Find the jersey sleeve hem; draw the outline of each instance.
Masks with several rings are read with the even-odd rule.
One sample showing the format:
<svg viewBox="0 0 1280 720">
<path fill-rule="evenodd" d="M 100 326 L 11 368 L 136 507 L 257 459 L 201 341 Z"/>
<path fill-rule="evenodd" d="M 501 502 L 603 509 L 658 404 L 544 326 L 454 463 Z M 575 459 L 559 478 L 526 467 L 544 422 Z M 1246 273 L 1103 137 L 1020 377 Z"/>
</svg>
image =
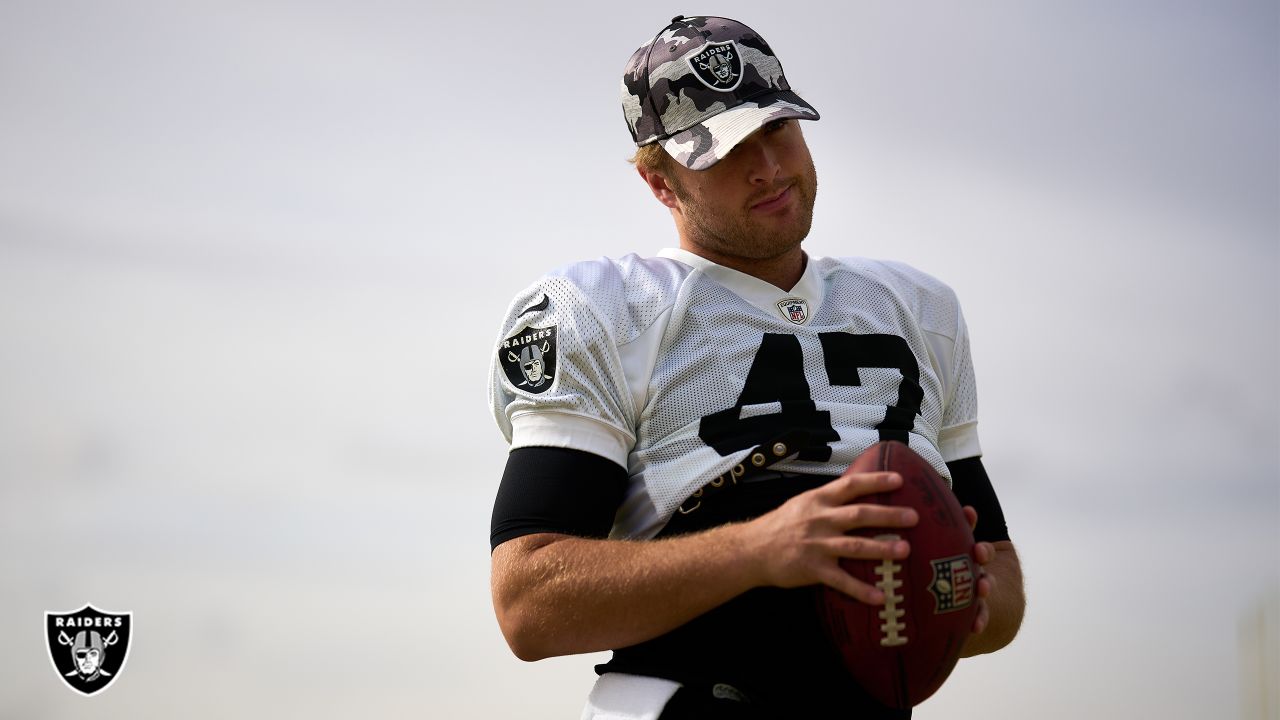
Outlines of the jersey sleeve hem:
<svg viewBox="0 0 1280 720">
<path fill-rule="evenodd" d="M 553 447 L 574 449 L 589 452 L 612 461 L 625 469 L 628 465 L 628 458 L 634 443 L 634 437 L 596 419 L 570 413 L 545 411 L 520 413 L 512 417 L 511 449 L 522 447 Z"/>
<path fill-rule="evenodd" d="M 941 429 L 938 439 L 938 448 L 945 463 L 972 457 L 977 457 L 982 454 L 977 431 L 977 420 Z"/>
</svg>

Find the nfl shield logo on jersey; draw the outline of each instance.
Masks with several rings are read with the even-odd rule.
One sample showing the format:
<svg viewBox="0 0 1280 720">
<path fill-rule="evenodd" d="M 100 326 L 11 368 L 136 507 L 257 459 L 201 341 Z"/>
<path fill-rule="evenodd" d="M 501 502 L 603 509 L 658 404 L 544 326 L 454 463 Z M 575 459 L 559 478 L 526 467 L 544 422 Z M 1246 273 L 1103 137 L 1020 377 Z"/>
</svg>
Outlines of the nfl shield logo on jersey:
<svg viewBox="0 0 1280 720">
<path fill-rule="evenodd" d="M 794 324 L 804 324 L 808 318 L 808 302 L 800 298 L 788 298 L 776 303 L 784 317 Z"/>
<path fill-rule="evenodd" d="M 113 613 L 95 609 L 89 604 L 77 611 L 65 613 L 46 612 L 46 638 L 51 661 L 57 674 L 68 687 L 85 696 L 93 695 L 103 690 L 115 680 L 125 665 L 130 647 L 131 631 L 131 612 Z"/>
<path fill-rule="evenodd" d="M 507 378 L 516 389 L 536 394 L 546 392 L 552 385 L 556 370 L 556 325 L 546 328 L 528 327 L 504 339 L 499 350 L 500 361 Z"/>
</svg>

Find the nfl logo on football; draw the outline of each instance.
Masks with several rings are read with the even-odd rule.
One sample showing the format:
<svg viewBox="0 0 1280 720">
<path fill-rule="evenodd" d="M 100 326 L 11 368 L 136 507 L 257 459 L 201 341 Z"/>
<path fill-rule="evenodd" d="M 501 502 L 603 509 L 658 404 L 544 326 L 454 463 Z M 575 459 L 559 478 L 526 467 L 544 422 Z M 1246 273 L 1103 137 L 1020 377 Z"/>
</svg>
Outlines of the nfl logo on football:
<svg viewBox="0 0 1280 720">
<path fill-rule="evenodd" d="M 957 556 L 933 561 L 934 578 L 929 588 L 935 599 L 935 613 L 949 612 L 970 606 L 974 600 L 975 578 L 970 558 L 966 556 Z"/>
<path fill-rule="evenodd" d="M 55 672 L 70 689 L 85 696 L 97 694 L 113 683 L 125 665 L 131 644 L 132 612 L 114 613 L 98 610 L 87 604 L 82 609 L 67 613 L 45 612 L 45 619 L 47 645 Z"/>
</svg>

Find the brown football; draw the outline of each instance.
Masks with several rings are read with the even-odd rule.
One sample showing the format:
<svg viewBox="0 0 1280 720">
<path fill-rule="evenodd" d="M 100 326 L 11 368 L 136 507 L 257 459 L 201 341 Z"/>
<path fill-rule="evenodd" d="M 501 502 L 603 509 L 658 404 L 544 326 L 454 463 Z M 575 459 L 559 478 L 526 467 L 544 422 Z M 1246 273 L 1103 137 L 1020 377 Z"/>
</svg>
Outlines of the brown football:
<svg viewBox="0 0 1280 720">
<path fill-rule="evenodd" d="M 850 470 L 864 472 L 891 471 L 901 475 L 904 483 L 896 491 L 861 497 L 860 502 L 916 508 L 920 521 L 912 528 L 887 530 L 865 529 L 857 533 L 872 537 L 895 535 L 911 543 L 908 558 L 895 561 L 843 560 L 842 565 L 852 576 L 880 588 L 887 597 L 883 607 L 864 604 L 825 585 L 819 592 L 820 612 L 830 638 L 838 649 L 850 674 L 868 693 L 889 707 L 909 708 L 925 700 L 940 687 L 952 671 L 978 611 L 977 585 L 980 569 L 973 556 L 974 538 L 965 516 L 946 480 L 926 461 L 903 443 L 892 441 L 875 444 L 851 463 Z"/>
</svg>

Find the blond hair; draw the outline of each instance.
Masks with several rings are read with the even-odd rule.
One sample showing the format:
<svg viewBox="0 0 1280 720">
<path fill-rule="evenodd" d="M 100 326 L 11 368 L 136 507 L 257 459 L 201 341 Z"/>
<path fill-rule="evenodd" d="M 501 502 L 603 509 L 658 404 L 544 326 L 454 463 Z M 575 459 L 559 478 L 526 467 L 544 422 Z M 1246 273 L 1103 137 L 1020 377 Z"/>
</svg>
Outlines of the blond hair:
<svg viewBox="0 0 1280 720">
<path fill-rule="evenodd" d="M 627 161 L 632 163 L 638 168 L 650 172 L 657 172 L 665 175 L 671 159 L 660 143 L 655 142 L 637 148 L 634 155 Z"/>
</svg>

